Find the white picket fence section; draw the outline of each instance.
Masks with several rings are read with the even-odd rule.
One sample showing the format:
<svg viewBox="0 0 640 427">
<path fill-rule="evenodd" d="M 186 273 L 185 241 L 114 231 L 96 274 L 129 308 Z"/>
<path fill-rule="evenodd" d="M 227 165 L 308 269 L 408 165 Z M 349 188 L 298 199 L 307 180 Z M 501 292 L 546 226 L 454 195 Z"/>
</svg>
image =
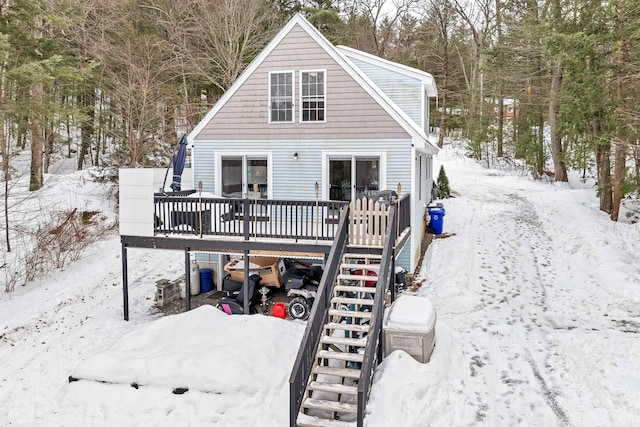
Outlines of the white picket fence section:
<svg viewBox="0 0 640 427">
<path fill-rule="evenodd" d="M 354 246 L 383 247 L 385 242 L 385 238 L 386 226 L 388 222 L 388 206 L 367 198 L 363 198 L 350 203 L 349 232 L 349 244 Z"/>
</svg>

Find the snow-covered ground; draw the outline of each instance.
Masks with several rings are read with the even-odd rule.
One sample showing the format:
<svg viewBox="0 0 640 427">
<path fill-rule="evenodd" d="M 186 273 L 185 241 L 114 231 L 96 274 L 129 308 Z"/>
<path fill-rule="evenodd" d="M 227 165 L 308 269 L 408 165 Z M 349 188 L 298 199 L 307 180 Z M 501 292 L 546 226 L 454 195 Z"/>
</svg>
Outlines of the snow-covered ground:
<svg viewBox="0 0 640 427">
<path fill-rule="evenodd" d="M 447 426 L 492 425 L 553 426 L 557 425 L 640 426 L 640 234 L 638 226 L 611 222 L 597 207 L 596 192 L 577 181 L 568 184 L 547 184 L 481 167 L 449 147 L 439 155 L 457 197 L 445 201 L 444 229 L 453 236 L 432 242 L 418 278 L 423 284 L 416 295 L 430 298 L 437 311 L 436 346 L 430 362 L 422 365 L 400 350 L 389 355 L 379 367 L 368 404 L 367 426 Z M 288 377 L 305 324 L 260 316 L 227 316 L 206 306 L 181 315 L 160 318 L 152 308 L 155 280 L 178 277 L 184 265 L 183 253 L 158 250 L 129 249 L 130 322 L 122 321 L 121 252 L 117 236 L 90 246 L 82 259 L 40 281 L 0 296 L 0 425 L 84 426 L 159 425 L 283 426 L 288 424 Z M 175 387 L 189 387 L 187 394 L 172 394 Z M 68 383 L 69 375 L 92 379 Z"/>
</svg>

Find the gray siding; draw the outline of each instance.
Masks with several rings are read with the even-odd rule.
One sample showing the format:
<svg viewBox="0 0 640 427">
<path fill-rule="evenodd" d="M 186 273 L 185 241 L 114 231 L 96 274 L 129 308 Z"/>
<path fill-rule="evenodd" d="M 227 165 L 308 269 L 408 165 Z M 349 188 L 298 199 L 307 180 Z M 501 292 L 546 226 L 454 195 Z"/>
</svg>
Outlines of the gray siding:
<svg viewBox="0 0 640 427">
<path fill-rule="evenodd" d="M 432 156 L 425 154 L 417 153 L 415 161 L 415 172 L 416 192 L 413 207 L 412 218 L 413 216 L 412 240 L 417 243 L 412 254 L 409 248 L 405 252 L 403 261 L 411 261 L 411 265 L 416 265 L 422 251 L 421 244 L 425 229 L 424 224 L 424 217 L 426 210 L 425 206 L 431 201 L 431 172 Z"/>
<path fill-rule="evenodd" d="M 352 62 L 370 78 L 385 94 L 419 126 L 422 124 L 422 96 L 424 89 L 420 80 L 354 58 L 350 58 Z"/>
<path fill-rule="evenodd" d="M 194 154 L 193 159 L 194 183 L 196 188 L 198 188 L 198 183 L 203 182 L 203 191 L 206 192 L 215 193 L 215 173 L 214 169 L 215 157 L 215 145 L 196 141 L 193 146 L 193 150 Z"/>
<path fill-rule="evenodd" d="M 409 138 L 407 132 L 337 63 L 300 27 L 296 26 L 289 33 L 235 93 L 196 137 L 196 140 L 265 140 L 269 141 L 286 140 L 328 139 L 341 138 L 347 139 L 368 138 Z M 326 70 L 326 123 L 298 123 L 299 111 L 299 70 Z M 295 102 L 295 123 L 268 123 L 268 76 L 270 71 L 294 71 Z"/>
<path fill-rule="evenodd" d="M 404 247 L 401 251 L 399 255 L 396 256 L 396 266 L 404 268 L 410 274 L 415 273 L 411 269 L 410 265 L 411 265 L 410 259 L 411 247 L 411 237 L 406 243 Z"/>
</svg>

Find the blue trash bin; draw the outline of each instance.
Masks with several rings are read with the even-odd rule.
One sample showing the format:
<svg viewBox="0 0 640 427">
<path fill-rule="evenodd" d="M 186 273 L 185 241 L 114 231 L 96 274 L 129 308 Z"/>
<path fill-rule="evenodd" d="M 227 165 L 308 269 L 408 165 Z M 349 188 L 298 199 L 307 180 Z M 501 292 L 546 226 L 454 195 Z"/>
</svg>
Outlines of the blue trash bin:
<svg viewBox="0 0 640 427">
<path fill-rule="evenodd" d="M 200 278 L 200 289 L 201 293 L 205 293 L 212 290 L 213 278 L 213 270 L 210 268 L 202 268 L 199 270 Z"/>
<path fill-rule="evenodd" d="M 441 234 L 443 231 L 443 221 L 445 213 L 445 209 L 440 206 L 436 207 L 429 207 L 428 212 L 430 216 L 430 221 L 429 225 L 435 234 Z"/>
</svg>

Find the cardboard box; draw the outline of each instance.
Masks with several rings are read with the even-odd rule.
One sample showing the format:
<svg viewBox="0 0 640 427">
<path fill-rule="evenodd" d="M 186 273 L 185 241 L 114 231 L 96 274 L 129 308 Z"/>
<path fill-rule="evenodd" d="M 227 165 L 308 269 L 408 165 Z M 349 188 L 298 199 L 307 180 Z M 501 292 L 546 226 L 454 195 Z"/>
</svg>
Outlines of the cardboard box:
<svg viewBox="0 0 640 427">
<path fill-rule="evenodd" d="M 285 271 L 284 261 L 276 257 L 249 257 L 249 268 L 250 274 L 257 274 L 261 276 L 261 280 L 260 284 L 264 286 L 279 287 L 283 284 L 283 275 Z M 224 270 L 230 273 L 232 281 L 244 282 L 244 259 L 241 258 L 232 260 L 224 266 Z"/>
</svg>

